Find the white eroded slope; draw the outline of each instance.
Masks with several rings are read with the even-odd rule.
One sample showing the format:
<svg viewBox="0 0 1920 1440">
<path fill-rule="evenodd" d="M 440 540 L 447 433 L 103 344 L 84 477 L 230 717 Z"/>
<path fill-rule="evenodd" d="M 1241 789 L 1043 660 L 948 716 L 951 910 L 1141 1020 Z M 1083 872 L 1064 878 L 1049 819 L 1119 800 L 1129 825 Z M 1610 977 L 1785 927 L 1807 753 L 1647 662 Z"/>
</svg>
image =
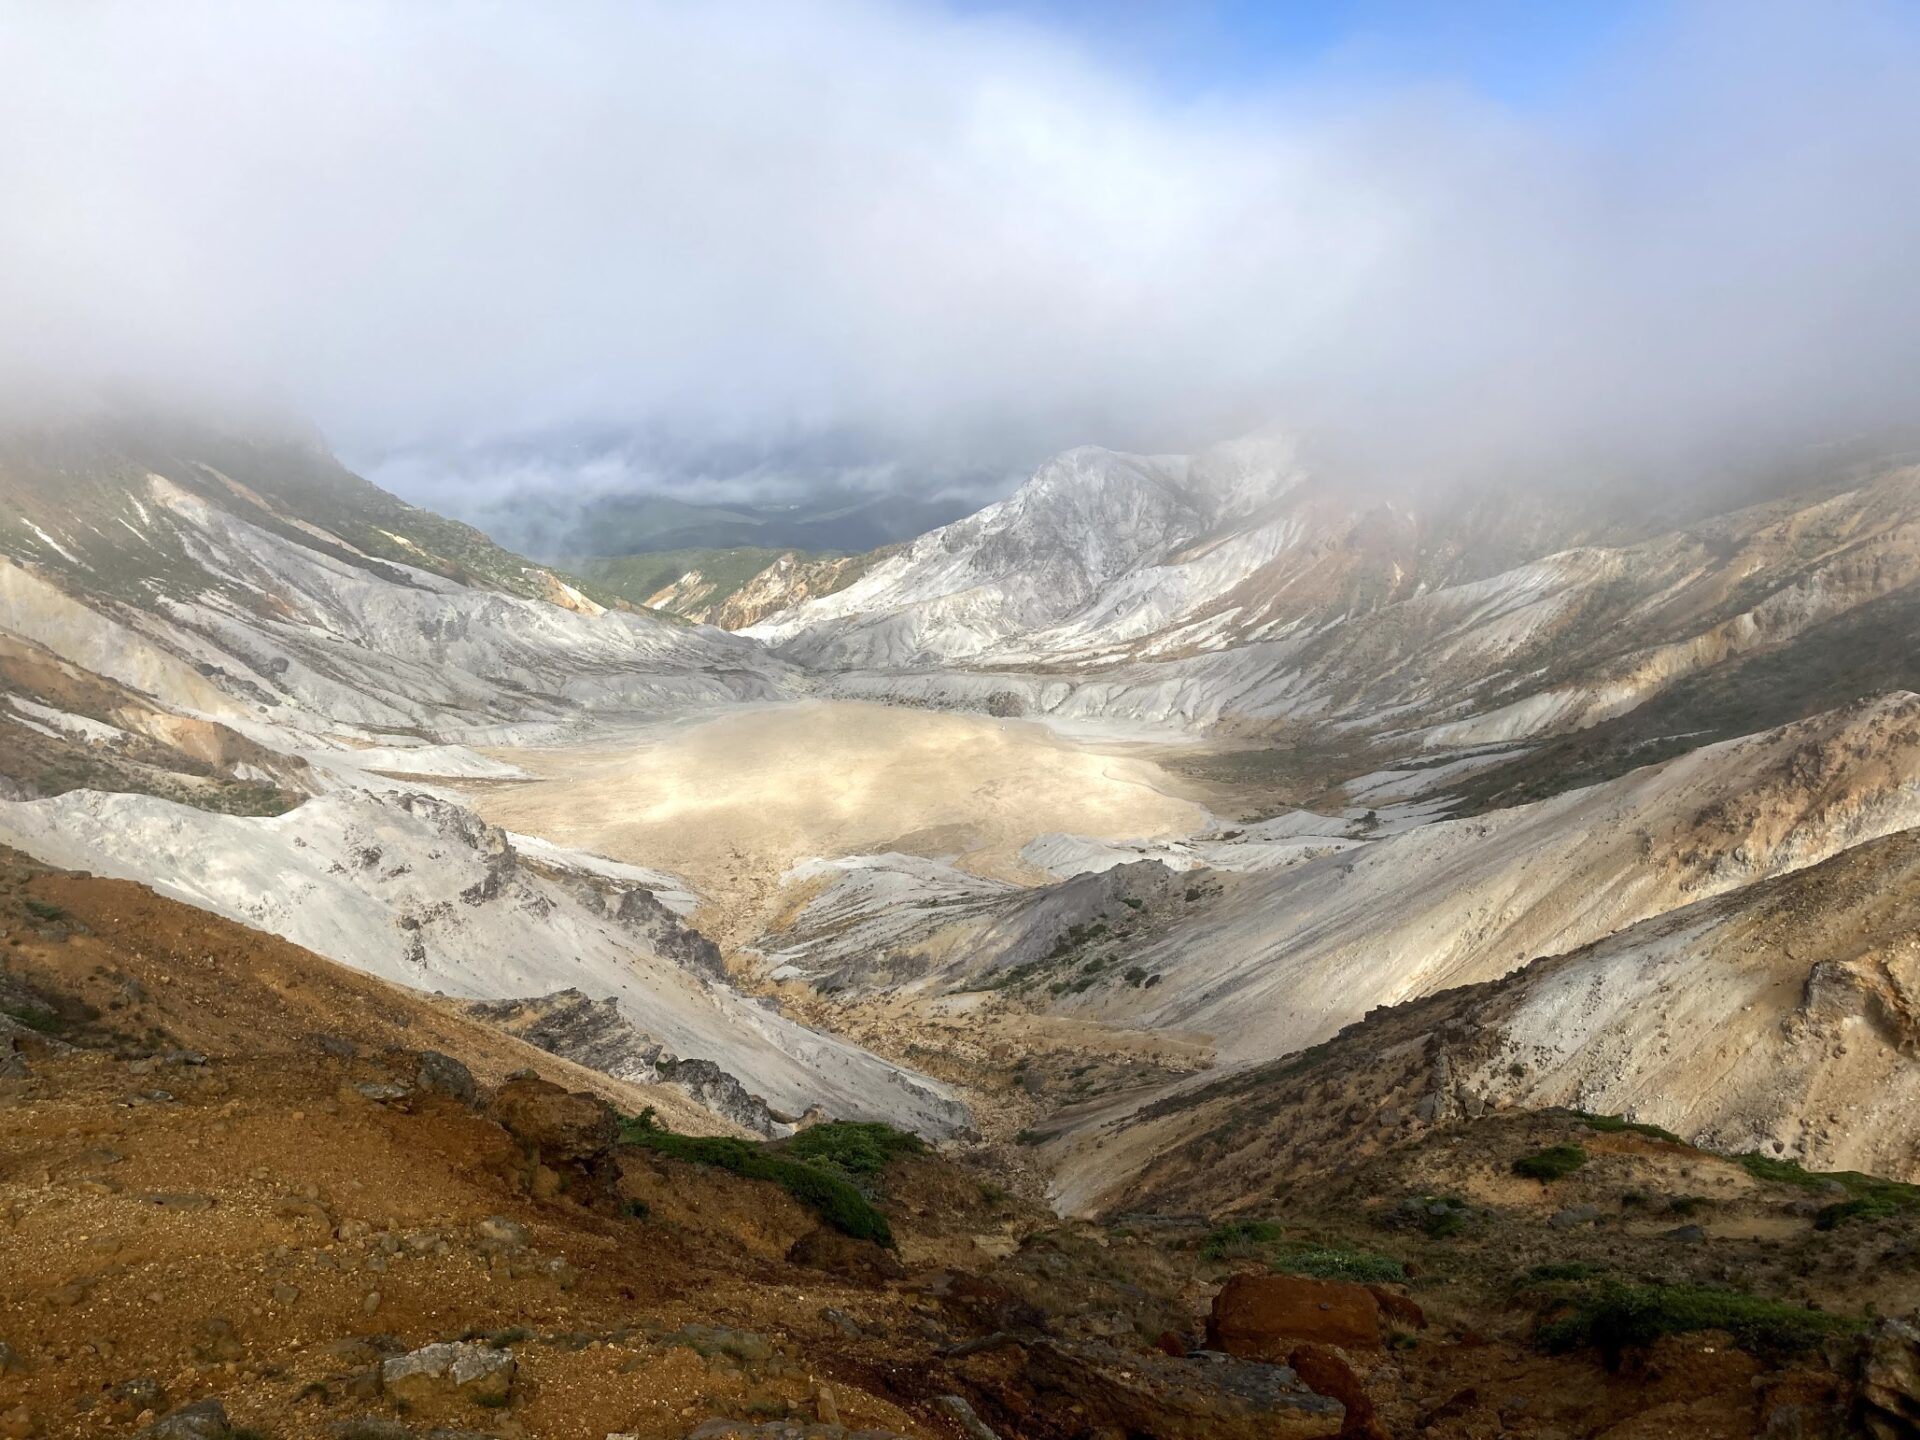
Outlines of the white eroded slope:
<svg viewBox="0 0 1920 1440">
<path fill-rule="evenodd" d="M 533 996 L 573 987 L 595 998 L 614 996 L 634 1024 L 685 1059 L 711 1059 L 791 1116 L 817 1104 L 835 1115 L 883 1119 L 937 1135 L 963 1124 L 966 1112 L 939 1083 L 889 1064 L 849 1044 L 792 1022 L 727 986 L 712 949 L 684 931 L 646 889 L 610 882 L 592 869 L 556 870 L 557 851 L 524 858 L 502 834 L 459 807 L 419 795 L 354 792 L 317 798 L 278 818 L 220 816 L 148 797 L 80 791 L 45 800 L 0 804 L 0 840 L 52 864 L 142 881 L 169 895 L 287 938 L 331 959 L 410 986 L 478 1000 Z"/>
<path fill-rule="evenodd" d="M 1537 960 L 1508 976 L 1374 1011 L 1307 1055 L 1195 1077 L 1157 1092 L 1092 1102 L 1066 1118 L 1049 1147 L 1057 1198 L 1069 1211 L 1264 1204 L 1281 1184 L 1322 1169 L 1329 1146 L 1374 1155 L 1440 1127 L 1505 1109 L 1561 1106 L 1653 1124 L 1720 1152 L 1787 1157 L 1815 1170 L 1854 1170 L 1920 1180 L 1920 1149 L 1911 1119 L 1920 1100 L 1920 943 L 1920 830 L 1906 830 L 1856 846 L 1820 864 L 1690 904 L 1570 953 Z"/>
<path fill-rule="evenodd" d="M 1228 1059 L 1264 1059 L 1312 1045 L 1379 1005 L 1400 1003 L 1446 987 L 1495 978 L 1538 956 L 1564 952 L 1686 903 L 1819 862 L 1847 848 L 1920 823 L 1920 696 L 1898 694 L 1755 736 L 1712 746 L 1589 789 L 1487 816 L 1424 826 L 1350 852 L 1231 882 L 1221 900 L 1139 948 L 1136 963 L 1163 976 L 1154 989 L 1102 986 L 1070 1004 L 1120 1025 L 1210 1031 Z"/>
<path fill-rule="evenodd" d="M 832 667 L 920 665 L 960 659 L 999 658 L 1016 639 L 1074 622 L 1089 634 L 1126 638 L 1153 630 L 1214 586 L 1186 583 L 1183 571 L 1155 568 L 1223 522 L 1243 514 L 1263 491 L 1283 487 L 1291 473 L 1291 451 L 1283 445 L 1245 442 L 1197 457 L 1124 455 L 1090 446 L 1072 450 L 1048 462 L 1009 499 L 922 537 L 845 589 L 766 619 L 742 632 L 776 644 L 809 663 Z"/>
</svg>

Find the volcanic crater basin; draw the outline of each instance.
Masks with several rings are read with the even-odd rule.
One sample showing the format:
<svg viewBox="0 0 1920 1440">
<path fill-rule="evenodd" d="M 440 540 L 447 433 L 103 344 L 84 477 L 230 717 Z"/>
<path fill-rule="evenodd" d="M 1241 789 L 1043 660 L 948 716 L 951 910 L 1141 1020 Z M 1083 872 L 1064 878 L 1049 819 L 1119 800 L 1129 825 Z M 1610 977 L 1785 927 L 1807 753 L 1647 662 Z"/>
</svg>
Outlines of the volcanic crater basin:
<svg viewBox="0 0 1920 1440">
<path fill-rule="evenodd" d="M 535 777 L 526 781 L 463 783 L 459 787 L 483 816 L 506 829 L 684 876 L 703 898 L 696 922 L 724 943 L 749 940 L 780 904 L 781 876 L 804 859 L 893 851 L 948 858 L 973 873 L 1018 882 L 1045 880 L 1018 859 L 1019 848 L 1037 835 L 1059 831 L 1105 839 L 1151 839 L 1191 834 L 1210 818 L 1188 785 L 1156 763 L 1109 743 L 1077 740 L 1032 722 L 836 699 L 742 706 L 719 715 L 612 735 L 563 748 L 505 748 L 486 751 Z"/>
</svg>

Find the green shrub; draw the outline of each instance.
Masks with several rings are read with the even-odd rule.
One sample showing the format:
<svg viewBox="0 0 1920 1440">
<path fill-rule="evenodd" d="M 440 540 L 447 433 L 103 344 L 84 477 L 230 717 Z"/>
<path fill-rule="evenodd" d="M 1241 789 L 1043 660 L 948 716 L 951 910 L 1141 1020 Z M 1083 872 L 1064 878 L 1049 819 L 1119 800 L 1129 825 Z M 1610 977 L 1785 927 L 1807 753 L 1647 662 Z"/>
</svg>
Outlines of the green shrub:
<svg viewBox="0 0 1920 1440">
<path fill-rule="evenodd" d="M 1772 1158 L 1753 1151 L 1735 1158 L 1754 1178 L 1810 1190 L 1828 1190 L 1838 1187 L 1847 1197 L 1823 1208 L 1815 1217 L 1816 1228 L 1828 1231 L 1849 1220 L 1885 1218 L 1920 1209 L 1920 1187 L 1859 1172 L 1812 1172 L 1792 1161 Z"/>
<path fill-rule="evenodd" d="M 1644 1347 L 1663 1336 L 1717 1329 L 1731 1334 L 1742 1349 L 1768 1354 L 1809 1349 L 1827 1335 L 1858 1326 L 1852 1319 L 1735 1292 L 1696 1285 L 1630 1284 L 1608 1280 L 1571 1298 L 1569 1310 L 1543 1324 L 1536 1333 L 1540 1345 L 1557 1352 L 1590 1344 L 1601 1349 L 1611 1366 L 1625 1349 Z"/>
<path fill-rule="evenodd" d="M 1386 1283 L 1403 1281 L 1406 1277 L 1405 1267 L 1392 1257 L 1373 1252 L 1332 1247 L 1301 1247 L 1276 1256 L 1272 1262 L 1273 1269 L 1288 1273 L 1322 1279 L 1347 1281 L 1357 1283 Z"/>
<path fill-rule="evenodd" d="M 69 1029 L 69 1021 L 52 1010 L 37 1008 L 21 1007 L 17 1008 L 0 1008 L 0 1013 L 29 1029 L 45 1035 L 58 1035 Z"/>
<path fill-rule="evenodd" d="M 1411 1221 L 1430 1239 L 1449 1238 L 1464 1232 L 1473 1218 L 1472 1208 L 1463 1198 L 1451 1195 L 1438 1196 L 1424 1195 L 1403 1200 L 1391 1219 L 1391 1224 L 1404 1225 Z"/>
<path fill-rule="evenodd" d="M 1854 1197 L 1825 1206 L 1816 1213 L 1813 1224 L 1817 1230 L 1830 1231 L 1849 1220 L 1877 1220 L 1907 1213 L 1913 1208 L 1912 1203 L 1893 1196 L 1881 1194 L 1868 1194 Z"/>
<path fill-rule="evenodd" d="M 61 906 L 31 898 L 27 898 L 23 900 L 24 907 L 34 917 L 45 922 L 55 922 L 67 919 L 68 913 Z"/>
<path fill-rule="evenodd" d="M 896 1158 L 924 1153 L 928 1146 L 915 1135 L 878 1122 L 835 1122 L 823 1123 L 804 1129 L 779 1145 L 783 1151 L 808 1162 L 836 1170 L 849 1176 L 876 1177 Z"/>
<path fill-rule="evenodd" d="M 1570 1142 L 1552 1146 L 1515 1160 L 1511 1168 L 1515 1174 L 1545 1182 L 1561 1179 L 1579 1169 L 1587 1163 L 1589 1157 L 1584 1147 Z"/>
<path fill-rule="evenodd" d="M 1594 1131 L 1605 1133 L 1629 1132 L 1677 1144 L 1687 1144 L 1680 1136 L 1662 1127 L 1644 1122 L 1632 1121 L 1620 1116 L 1595 1114 L 1579 1111 L 1569 1111 L 1572 1116 Z"/>
<path fill-rule="evenodd" d="M 832 1226 L 853 1237 L 892 1247 L 894 1242 L 887 1219 L 850 1181 L 821 1167 L 776 1151 L 767 1144 L 728 1137 L 682 1136 L 667 1130 L 649 1115 L 624 1123 L 621 1142 L 686 1162 L 720 1168 L 743 1177 L 773 1182 Z"/>
<path fill-rule="evenodd" d="M 1765 1181 L 1789 1184 L 1808 1189 L 1824 1188 L 1827 1178 L 1807 1171 L 1796 1162 L 1767 1156 L 1757 1152 L 1747 1152 L 1734 1158 L 1752 1177 Z"/>
<path fill-rule="evenodd" d="M 1263 1254 L 1282 1237 L 1282 1227 L 1275 1222 L 1258 1220 L 1243 1220 L 1224 1223 L 1216 1227 L 1203 1238 L 1200 1249 L 1201 1256 L 1208 1260 L 1247 1258 Z"/>
</svg>

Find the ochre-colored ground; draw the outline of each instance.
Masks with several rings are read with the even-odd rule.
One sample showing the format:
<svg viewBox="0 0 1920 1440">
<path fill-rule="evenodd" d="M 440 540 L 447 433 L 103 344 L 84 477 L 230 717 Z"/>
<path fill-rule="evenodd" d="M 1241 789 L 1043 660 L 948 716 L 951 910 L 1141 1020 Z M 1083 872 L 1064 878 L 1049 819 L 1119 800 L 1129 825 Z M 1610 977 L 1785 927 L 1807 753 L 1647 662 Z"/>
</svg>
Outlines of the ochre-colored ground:
<svg viewBox="0 0 1920 1440">
<path fill-rule="evenodd" d="M 422 1049 L 455 1056 L 489 1087 L 528 1067 L 629 1108 L 676 1098 L 596 1082 L 463 1016 L 131 885 L 52 873 L 0 851 L 0 1005 L 29 1030 L 8 1029 L 0 1058 L 0 1435 L 127 1436 L 175 1406 L 217 1396 L 237 1426 L 280 1440 L 456 1431 L 506 1440 L 679 1440 L 706 1419 L 820 1421 L 962 1440 L 938 1396 L 963 1394 L 1006 1440 L 1094 1440 L 1114 1429 L 1099 1417 L 1154 1367 L 1157 1336 L 1197 1346 L 1211 1297 L 1229 1275 L 1265 1265 L 1262 1253 L 1208 1253 L 1206 1218 L 1144 1217 L 1065 1225 L 1016 1198 L 973 1162 L 932 1156 L 895 1162 L 875 1190 L 900 1242 L 892 1255 L 845 1241 L 776 1187 L 624 1146 L 581 1166 L 533 1151 L 503 1127 L 485 1092 L 469 1100 L 419 1082 Z M 1547 1356 L 1528 1341 L 1528 1304 L 1509 1283 L 1517 1267 L 1564 1257 L 1707 1280 L 1775 1245 L 1787 1261 L 1808 1238 L 1804 1221 L 1761 1237 L 1726 1229 L 1780 1210 L 1780 1197 L 1712 1186 L 1705 1158 L 1635 1136 L 1590 1137 L 1590 1168 L 1556 1187 L 1512 1178 L 1511 1154 L 1568 1132 L 1565 1118 L 1514 1117 L 1451 1130 L 1353 1170 L 1337 1154 L 1269 1206 L 1289 1240 L 1398 1254 L 1428 1327 L 1346 1361 L 1389 1436 L 1736 1438 L 1763 1433 L 1788 1394 L 1831 1408 L 1837 1374 L 1816 1357 L 1754 1357 L 1713 1332 L 1666 1339 L 1610 1371 L 1593 1351 Z M 437 1401 L 405 1409 L 369 1382 L 384 1354 L 476 1336 L 512 1352 L 518 1371 L 505 1405 Z M 1849 1273 L 1893 1298 L 1883 1225 L 1837 1236 L 1804 1289 L 1838 1309 Z M 1380 1226 L 1398 1196 L 1441 1188 L 1470 1200 L 1475 1218 L 1462 1235 L 1436 1239 Z M 1646 1208 L 1681 1186 L 1708 1199 L 1706 1243 L 1663 1240 Z M 1264 1432 L 1202 1408 L 1167 1433 L 1183 1440 Z M 1548 1221 L 1575 1200 L 1606 1211 L 1574 1231 Z M 1160 1434 L 1143 1411 L 1121 1433 Z M 1199 1359 L 1174 1366 L 1185 1377 L 1214 1373 Z M 365 1416 L 403 1430 L 352 1429 Z"/>
</svg>

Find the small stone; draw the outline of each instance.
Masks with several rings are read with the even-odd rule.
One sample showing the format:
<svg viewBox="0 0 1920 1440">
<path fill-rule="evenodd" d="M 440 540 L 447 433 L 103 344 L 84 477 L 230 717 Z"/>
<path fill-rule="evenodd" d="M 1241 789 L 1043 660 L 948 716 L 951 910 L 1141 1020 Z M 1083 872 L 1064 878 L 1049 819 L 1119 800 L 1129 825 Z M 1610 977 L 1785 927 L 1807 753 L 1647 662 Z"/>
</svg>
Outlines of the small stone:
<svg viewBox="0 0 1920 1440">
<path fill-rule="evenodd" d="M 379 1308 L 383 1298 L 378 1290 L 368 1292 L 362 1303 L 363 1314 L 373 1315 Z"/>
<path fill-rule="evenodd" d="M 516 1249 L 525 1247 L 530 1242 L 530 1233 L 526 1226 L 507 1217 L 491 1216 L 475 1224 L 475 1232 L 483 1242 L 493 1246 Z"/>
<path fill-rule="evenodd" d="M 1590 1203 L 1569 1207 L 1557 1212 L 1546 1221 L 1550 1227 L 1558 1229 L 1571 1229 L 1596 1222 L 1600 1217 L 1599 1206 Z"/>
<path fill-rule="evenodd" d="M 273 1298 L 277 1304 L 290 1305 L 297 1301 L 301 1293 L 299 1287 L 283 1282 L 275 1285 L 272 1291 Z"/>
<path fill-rule="evenodd" d="M 502 1406 L 510 1397 L 516 1364 L 511 1351 L 471 1342 L 440 1342 L 383 1362 L 379 1373 L 388 1397 L 403 1404 L 414 1405 L 456 1397 L 481 1405 Z"/>
</svg>

